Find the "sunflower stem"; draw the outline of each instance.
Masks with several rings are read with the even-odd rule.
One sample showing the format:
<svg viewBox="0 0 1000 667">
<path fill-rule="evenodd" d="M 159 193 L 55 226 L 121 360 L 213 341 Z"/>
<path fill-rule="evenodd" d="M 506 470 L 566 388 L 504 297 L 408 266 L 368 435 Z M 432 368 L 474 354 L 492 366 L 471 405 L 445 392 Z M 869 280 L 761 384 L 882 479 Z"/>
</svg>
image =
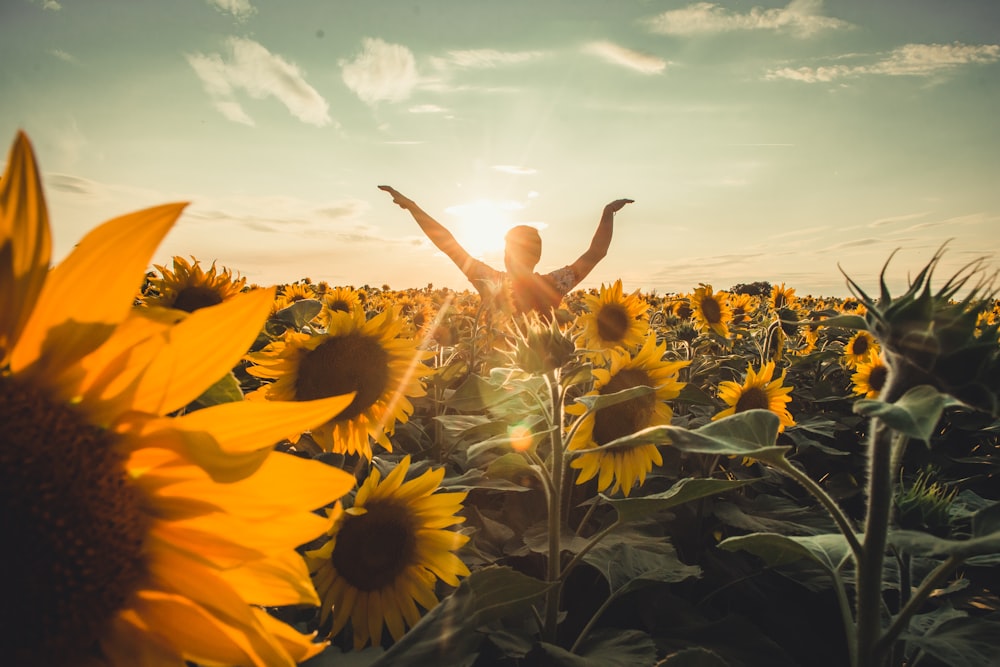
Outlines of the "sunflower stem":
<svg viewBox="0 0 1000 667">
<path fill-rule="evenodd" d="M 882 590 L 883 570 L 891 513 L 893 493 L 893 477 L 892 470 L 893 452 L 904 444 L 906 437 L 883 426 L 877 419 L 873 419 L 869 447 L 868 502 L 861 556 L 857 560 L 857 589 L 856 593 L 857 653 L 858 667 L 877 667 L 883 664 L 887 645 L 880 642 L 882 634 Z"/>
<path fill-rule="evenodd" d="M 847 541 L 855 558 L 860 559 L 863 549 L 850 520 L 833 498 L 814 480 L 807 474 L 793 465 L 787 465 L 780 468 L 784 472 L 797 481 L 824 506 L 835 522 Z"/>
<path fill-rule="evenodd" d="M 563 441 L 562 427 L 563 417 L 561 388 L 553 370 L 544 375 L 546 384 L 549 389 L 551 417 L 550 442 L 550 458 L 551 492 L 548 499 L 548 541 L 547 580 L 552 586 L 546 593 L 544 639 L 551 643 L 556 643 L 558 630 L 558 619 L 562 588 L 560 560 L 561 548 L 562 510 L 562 492 L 564 472 Z"/>
</svg>

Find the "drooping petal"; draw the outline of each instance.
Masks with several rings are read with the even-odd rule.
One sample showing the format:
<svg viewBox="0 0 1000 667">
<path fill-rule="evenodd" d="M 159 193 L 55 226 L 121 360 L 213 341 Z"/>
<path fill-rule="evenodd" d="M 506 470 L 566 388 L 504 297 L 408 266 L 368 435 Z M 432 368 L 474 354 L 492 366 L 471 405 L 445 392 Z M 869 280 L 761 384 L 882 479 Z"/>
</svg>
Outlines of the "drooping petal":
<svg viewBox="0 0 1000 667">
<path fill-rule="evenodd" d="M 132 408 L 154 414 L 167 414 L 186 405 L 198 397 L 204 389 L 221 378 L 237 364 L 258 335 L 273 302 L 274 288 L 269 288 L 245 293 L 213 307 L 199 309 L 169 330 L 166 335 L 166 343 L 142 377 L 132 402 Z M 215 341 L 212 345 L 205 346 L 205 340 Z"/>
<path fill-rule="evenodd" d="M 90 231 L 75 248 L 47 277 L 32 313 L 13 349 L 10 359 L 11 371 L 28 374 L 40 380 L 50 375 L 56 375 L 104 343 L 128 314 L 153 252 L 176 221 L 186 204 L 178 203 L 154 207 L 113 219 Z M 66 294 L 86 294 L 89 298 L 67 299 Z"/>
<path fill-rule="evenodd" d="M 51 249 L 51 236 L 46 205 L 40 179 L 31 144 L 22 131 L 17 136 L 10 152 L 6 169 L 0 184 L 0 367 L 5 366 L 9 355 L 29 317 L 48 274 Z"/>
</svg>

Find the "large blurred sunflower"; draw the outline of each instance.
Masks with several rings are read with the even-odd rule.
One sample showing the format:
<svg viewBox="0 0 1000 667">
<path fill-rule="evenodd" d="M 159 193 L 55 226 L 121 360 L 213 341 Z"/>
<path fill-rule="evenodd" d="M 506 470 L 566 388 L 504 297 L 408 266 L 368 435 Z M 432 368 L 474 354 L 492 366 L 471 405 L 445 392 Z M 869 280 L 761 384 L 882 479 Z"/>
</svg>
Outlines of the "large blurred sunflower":
<svg viewBox="0 0 1000 667">
<path fill-rule="evenodd" d="M 51 244 L 47 212 L 29 139 L 19 133 L 0 184 L 0 342 L 0 526 L 6 547 L 0 551 L 0 654 L 5 664 L 24 666 L 68 665 L 177 667 L 187 661 L 217 665 L 294 665 L 323 648 L 263 611 L 261 607 L 319 603 L 296 547 L 321 534 L 327 524 L 311 511 L 332 502 L 352 488 L 354 480 L 341 470 L 274 451 L 273 445 L 288 429 L 314 426 L 347 405 L 350 396 L 303 404 L 229 403 L 169 418 L 235 365 L 263 325 L 273 293 L 262 289 L 198 311 L 176 324 L 153 321 L 131 307 L 153 251 L 181 213 L 183 204 L 163 205 L 116 218 L 91 231 L 56 268 L 49 270 Z M 77 292 L 96 298 L 66 299 Z"/>
<path fill-rule="evenodd" d="M 711 285 L 701 284 L 690 298 L 693 315 L 699 329 L 704 332 L 713 331 L 723 338 L 727 338 L 729 334 L 728 325 L 732 318 L 732 313 L 728 304 L 727 294 L 724 292 L 714 293 Z"/>
<path fill-rule="evenodd" d="M 763 409 L 772 411 L 780 419 L 779 432 L 796 423 L 787 408 L 787 404 L 791 401 L 790 393 L 794 387 L 783 385 L 786 371 L 782 371 L 780 378 L 772 379 L 776 364 L 770 360 L 758 372 L 748 363 L 746 380 L 742 384 L 732 381 L 720 381 L 718 395 L 729 407 L 711 418 L 715 420 L 751 409 Z"/>
<path fill-rule="evenodd" d="M 243 291 L 246 282 L 244 278 L 234 278 L 230 269 L 217 269 L 214 261 L 208 271 L 202 269 L 198 260 L 192 257 L 193 263 L 190 263 L 182 257 L 176 256 L 172 259 L 173 271 L 161 265 L 154 265 L 162 277 L 150 279 L 150 290 L 143 300 L 146 305 L 165 307 L 190 312 L 227 301 Z"/>
<path fill-rule="evenodd" d="M 314 334 L 291 331 L 259 352 L 246 355 L 252 364 L 246 371 L 257 377 L 276 380 L 248 394 L 251 400 L 285 400 L 302 401 L 356 392 L 349 406 L 332 419 L 311 431 L 312 437 L 326 451 L 372 457 L 371 438 L 387 450 L 391 452 L 392 446 L 388 436 L 393 434 L 396 421 L 406 422 L 414 410 L 409 398 L 423 396 L 427 393 L 421 379 L 434 370 L 422 362 L 434 353 L 418 350 L 414 340 L 397 335 L 404 323 L 394 309 L 385 310 L 367 321 L 363 309 L 350 312 L 330 312 L 326 333 Z M 288 437 L 295 443 L 301 433 L 287 433 Z"/>
<path fill-rule="evenodd" d="M 599 357 L 604 351 L 619 348 L 629 349 L 642 343 L 643 337 L 649 328 L 646 302 L 639 295 L 639 290 L 624 296 L 620 278 L 611 287 L 602 285 L 598 295 L 588 294 L 583 296 L 586 312 L 577 317 L 577 324 L 582 329 L 576 343 L 578 347 L 590 351 L 591 355 Z"/>
<path fill-rule="evenodd" d="M 679 370 L 691 363 L 664 361 L 665 343 L 657 345 L 655 334 L 650 332 L 641 348 L 634 355 L 622 350 L 611 351 L 609 367 L 593 369 L 594 389 L 587 395 L 605 395 L 640 386 L 652 387 L 656 392 L 597 410 L 583 418 L 568 446 L 569 450 L 587 452 L 573 457 L 570 466 L 581 471 L 575 483 L 582 484 L 597 476 L 599 492 L 611 487 L 610 494 L 621 490 L 627 497 L 636 484 L 641 485 L 654 465 L 662 465 L 662 458 L 656 446 L 651 444 L 601 451 L 601 446 L 644 428 L 671 423 L 673 411 L 666 401 L 677 397 L 685 383 L 678 381 Z M 566 407 L 569 414 L 583 414 L 584 405 L 577 403 Z"/>
<path fill-rule="evenodd" d="M 339 504 L 328 513 L 332 522 L 327 543 L 305 554 L 317 588 L 322 599 L 321 626 L 332 616 L 331 636 L 336 636 L 351 620 L 354 648 L 360 649 L 370 642 L 377 646 L 382 642 L 383 625 L 394 640 L 400 640 L 407 627 L 413 626 L 421 616 L 417 604 L 429 611 L 438 603 L 434 590 L 437 577 L 452 587 L 459 584 L 458 576 L 469 576 L 469 570 L 453 552 L 470 539 L 447 528 L 466 519 L 455 514 L 461 510 L 466 493 L 435 493 L 444 475 L 444 469 L 429 470 L 409 481 L 404 481 L 411 460 L 408 455 L 382 480 L 378 469 L 374 468 L 359 490 L 351 508 L 341 511 Z"/>
</svg>

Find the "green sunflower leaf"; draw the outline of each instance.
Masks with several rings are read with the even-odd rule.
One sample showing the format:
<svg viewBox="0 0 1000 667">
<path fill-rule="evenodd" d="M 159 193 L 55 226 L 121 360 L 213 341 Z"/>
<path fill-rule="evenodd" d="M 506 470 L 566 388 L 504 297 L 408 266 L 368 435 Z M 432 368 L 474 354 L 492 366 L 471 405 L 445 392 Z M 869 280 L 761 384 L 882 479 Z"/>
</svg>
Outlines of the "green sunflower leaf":
<svg viewBox="0 0 1000 667">
<path fill-rule="evenodd" d="M 656 583 L 675 583 L 701 575 L 701 568 L 696 565 L 689 565 L 680 561 L 672 545 L 664 540 L 650 543 L 641 548 L 624 542 L 601 543 L 585 555 L 583 560 L 599 571 L 609 584 L 611 598 L 619 597 L 631 591 Z"/>
<path fill-rule="evenodd" d="M 698 478 L 686 478 L 679 481 L 666 491 L 641 497 L 613 498 L 601 494 L 602 499 L 614 507 L 622 521 L 647 518 L 652 514 L 698 499 L 715 495 L 744 486 L 754 480 L 737 480 Z"/>
<path fill-rule="evenodd" d="M 322 303 L 314 299 L 301 299 L 286 307 L 274 313 L 269 319 L 269 321 L 277 322 L 293 328 L 300 329 L 306 325 L 318 315 L 322 309 Z"/>
<path fill-rule="evenodd" d="M 654 388 L 646 386 L 636 386 L 613 393 L 604 395 L 597 394 L 578 397 L 575 401 L 582 404 L 589 410 L 596 410 L 654 394 L 656 390 Z"/>
<path fill-rule="evenodd" d="M 457 665 L 471 664 L 485 635 L 476 630 L 485 624 L 507 617 L 529 615 L 532 604 L 548 590 L 550 584 L 507 567 L 492 566 L 474 572 L 463 580 L 455 591 L 431 610 L 396 643 L 372 663 L 372 667 L 422 667 L 433 664 Z"/>
<path fill-rule="evenodd" d="M 891 428 L 912 438 L 928 442 L 945 408 L 961 405 L 959 401 L 929 385 L 919 385 L 909 390 L 893 404 L 873 399 L 860 399 L 854 405 L 854 412 L 870 417 L 876 417 Z"/>
<path fill-rule="evenodd" d="M 544 653 L 544 664 L 556 667 L 646 667 L 655 663 L 657 651 L 652 638 L 644 632 L 632 630 L 605 629 L 594 634 L 581 643 L 578 653 L 573 653 L 555 645 L 543 642 L 537 648 Z"/>
<path fill-rule="evenodd" d="M 909 649 L 918 649 L 953 667 L 975 667 L 1000 664 L 1000 614 L 993 613 L 984 617 L 971 617 L 948 606 L 933 612 L 915 617 L 911 622 L 909 631 L 902 634 L 899 638 L 906 641 Z"/>
<path fill-rule="evenodd" d="M 969 558 L 995 554 L 1000 551 L 1000 530 L 965 540 L 954 540 L 937 537 L 931 534 L 912 530 L 899 530 L 890 532 L 889 537 L 890 544 L 906 552 L 917 555 L 931 557 L 958 556 L 964 558 Z"/>
<path fill-rule="evenodd" d="M 755 533 L 747 535 L 728 538 L 719 543 L 720 548 L 730 551 L 743 550 L 760 557 L 770 566 L 777 566 L 807 559 L 817 564 L 830 573 L 835 572 L 844 558 L 851 553 L 846 540 L 842 534 L 837 533 L 807 536 L 790 536 L 773 533 Z"/>
<path fill-rule="evenodd" d="M 233 373 L 229 372 L 206 390 L 188 406 L 188 410 L 196 410 L 224 403 L 241 401 L 245 398 L 239 382 Z"/>
<path fill-rule="evenodd" d="M 729 663 L 724 660 L 714 652 L 704 648 L 698 647 L 689 648 L 670 654 L 657 664 L 660 667 L 728 667 Z"/>
<path fill-rule="evenodd" d="M 768 410 L 753 409 L 742 412 L 711 422 L 693 430 L 673 425 L 653 426 L 614 440 L 600 446 L 601 451 L 632 447 L 645 444 L 668 445 L 680 451 L 705 454 L 750 457 L 782 469 L 790 465 L 784 456 L 792 447 L 775 445 L 779 424 L 778 417 Z M 590 448 L 566 452 L 570 457 L 593 451 Z"/>
<path fill-rule="evenodd" d="M 829 327 L 837 327 L 854 330 L 868 330 L 868 325 L 864 317 L 856 315 L 839 315 L 831 317 L 812 320 L 804 320 L 798 323 L 803 325 L 818 324 Z"/>
</svg>

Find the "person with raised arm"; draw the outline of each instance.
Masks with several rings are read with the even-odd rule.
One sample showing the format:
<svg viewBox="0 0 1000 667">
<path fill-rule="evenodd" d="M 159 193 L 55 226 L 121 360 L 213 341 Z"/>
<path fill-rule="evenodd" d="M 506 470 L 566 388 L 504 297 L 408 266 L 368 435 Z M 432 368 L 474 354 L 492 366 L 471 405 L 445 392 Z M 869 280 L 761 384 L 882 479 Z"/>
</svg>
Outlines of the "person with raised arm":
<svg viewBox="0 0 1000 667">
<path fill-rule="evenodd" d="M 483 297 L 514 313 L 536 312 L 543 317 L 548 317 L 553 310 L 558 308 L 563 297 L 581 282 L 606 255 L 612 239 L 615 213 L 634 200 L 622 198 L 612 201 L 605 206 L 589 248 L 571 264 L 546 274 L 538 274 L 535 270 L 541 256 L 542 240 L 537 229 L 527 225 L 519 225 L 510 229 L 505 236 L 504 264 L 506 271 L 499 271 L 474 258 L 458 243 L 453 234 L 411 200 L 389 186 L 380 184 L 379 189 L 391 194 L 394 203 L 409 212 L 432 243 L 452 260 L 476 288 Z"/>
</svg>

